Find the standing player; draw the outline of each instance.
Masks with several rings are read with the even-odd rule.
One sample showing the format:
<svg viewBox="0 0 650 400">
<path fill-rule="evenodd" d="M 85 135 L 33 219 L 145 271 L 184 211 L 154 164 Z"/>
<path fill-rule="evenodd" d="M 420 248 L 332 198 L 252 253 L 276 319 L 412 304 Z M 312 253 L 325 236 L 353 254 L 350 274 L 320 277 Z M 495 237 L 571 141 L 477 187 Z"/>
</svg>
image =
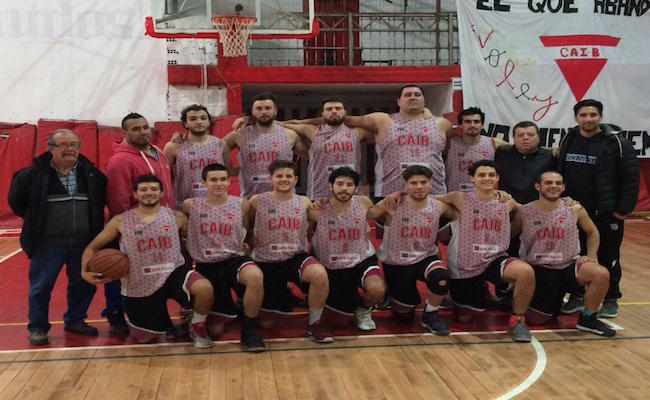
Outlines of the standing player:
<svg viewBox="0 0 650 400">
<path fill-rule="evenodd" d="M 348 167 L 360 173 L 361 147 L 361 142 L 373 140 L 372 135 L 368 132 L 361 128 L 349 128 L 344 123 L 346 112 L 343 102 L 335 97 L 330 97 L 323 100 L 322 105 L 322 124 L 317 125 L 297 123 L 301 121 L 289 121 L 282 123 L 286 127 L 293 130 L 311 142 L 309 149 L 309 167 L 307 196 L 311 199 L 325 198 L 331 195 L 328 179 L 329 175 L 336 169 L 340 167 Z"/>
<path fill-rule="evenodd" d="M 291 160 L 294 152 L 298 155 L 307 156 L 301 141 L 295 132 L 274 121 L 277 111 L 275 99 L 271 94 L 260 94 L 253 99 L 251 105 L 251 116 L 253 120 L 253 124 L 240 130 L 230 132 L 223 140 L 224 146 L 223 160 L 226 166 L 230 166 L 230 151 L 234 148 L 239 148 L 238 156 L 240 168 L 239 176 L 242 196 L 247 199 L 254 195 L 270 191 L 272 187 L 268 173 L 269 164 L 274 160 L 278 159 Z"/>
<path fill-rule="evenodd" d="M 615 331 L 597 319 L 598 309 L 607 291 L 609 283 L 609 271 L 597 263 L 597 252 L 599 245 L 599 232 L 583 207 L 569 207 L 560 199 L 565 187 L 562 174 L 552 171 L 545 171 L 536 178 L 535 187 L 539 194 L 539 199 L 526 204 L 517 211 L 513 223 L 513 232 L 521 231 L 521 244 L 520 253 L 523 260 L 531 264 L 535 270 L 536 282 L 535 293 L 531 302 L 529 315 L 536 317 L 542 323 L 559 314 L 566 291 L 576 292 L 585 287 L 585 308 L 578 320 L 576 328 L 604 336 L 615 336 Z M 578 226 L 587 234 L 587 255 L 581 257 Z"/>
<path fill-rule="evenodd" d="M 120 238 L 120 248 L 129 258 L 130 266 L 128 274 L 121 279 L 125 309 L 133 337 L 140 342 L 152 341 L 172 327 L 167 308 L 167 299 L 173 299 L 183 306 L 194 310 L 190 326 L 190 333 L 195 347 L 206 348 L 213 344 L 207 333 L 205 321 L 213 300 L 212 285 L 197 272 L 185 267 L 180 247 L 179 229 L 186 229 L 187 219 L 184 214 L 160 205 L 163 187 L 160 179 L 152 175 L 144 175 L 137 178 L 133 187 L 133 194 L 138 202 L 138 206 L 112 218 L 102 231 L 87 247 L 82 255 L 82 277 L 94 285 L 107 282 L 101 273 L 89 272 L 88 263 L 95 253 L 112 241 Z"/>
<path fill-rule="evenodd" d="M 257 333 L 255 324 L 263 298 L 263 276 L 260 269 L 244 252 L 249 247 L 244 244 L 249 210 L 249 202 L 239 197 L 228 195 L 229 175 L 227 168 L 220 164 L 209 164 L 202 169 L 202 184 L 207 190 L 205 197 L 186 199 L 183 204 L 183 211 L 189 218 L 187 244 L 189 253 L 196 262 L 196 271 L 211 281 L 214 291 L 214 301 L 211 312 L 212 315 L 233 319 L 237 317 L 231 293 L 231 287 L 243 301 L 243 309 L 241 337 L 241 345 L 245 351 L 257 352 L 265 349 L 264 343 Z M 222 332 L 225 322 L 215 324 L 215 329 L 210 328 L 210 335 Z M 209 317 L 208 324 L 213 324 Z"/>
<path fill-rule="evenodd" d="M 399 112 L 391 115 L 379 112 L 357 117 L 346 117 L 345 123 L 351 126 L 359 126 L 373 133 L 378 158 L 375 168 L 375 196 L 376 201 L 391 193 L 400 191 L 403 187 L 402 172 L 411 165 L 421 165 L 430 169 L 433 174 L 431 178 L 431 194 L 446 194 L 444 162 L 442 156 L 445 145 L 446 136 L 454 135 L 451 122 L 441 116 L 429 119 L 424 117 L 425 101 L 423 92 L 419 86 L 411 84 L 403 87 L 397 100 Z"/>
<path fill-rule="evenodd" d="M 354 195 L 360 180 L 359 174 L 349 167 L 341 167 L 334 170 L 329 177 L 329 183 L 331 195 L 327 200 L 318 202 L 309 211 L 310 219 L 318 224 L 312 239 L 313 248 L 317 258 L 322 261 L 327 270 L 330 288 L 327 304 L 329 308 L 343 315 L 355 315 L 358 328 L 364 331 L 374 330 L 376 325 L 371 316 L 372 307 L 384 296 L 385 285 L 372 244 L 369 239 L 370 229 L 366 219 L 366 215 L 373 202 L 367 197 Z M 358 287 L 364 290 L 363 297 L 359 298 Z"/>
<path fill-rule="evenodd" d="M 174 187 L 174 193 L 177 206 L 181 207 L 184 200 L 193 197 L 204 197 L 206 189 L 202 184 L 202 169 L 207 165 L 214 163 L 223 164 L 223 152 L 221 140 L 210 134 L 211 122 L 211 117 L 206 107 L 194 103 L 181 111 L 181 120 L 184 126 L 189 132 L 188 138 L 180 143 L 171 141 L 166 144 L 163 151 L 167 158 L 171 169 Z"/>
<path fill-rule="evenodd" d="M 514 200 L 500 201 L 496 190 L 499 174 L 496 164 L 489 160 L 481 160 L 472 164 L 469 171 L 474 187 L 473 192 L 451 192 L 437 197 L 444 202 L 454 206 L 460 213 L 457 221 L 452 222 L 452 238 L 448 248 L 447 259 L 451 275 L 450 292 L 454 304 L 457 317 L 462 320 L 469 319 L 471 315 L 464 314 L 463 310 L 484 311 L 484 282 L 489 281 L 496 285 L 504 283 L 514 287 L 512 305 L 513 313 L 510 318 L 509 325 L 515 341 L 527 342 L 531 341 L 531 336 L 526 324 L 524 315 L 527 310 L 535 288 L 534 271 L 530 265 L 516 258 L 506 256 L 511 234 L 510 227 L 510 215 L 518 205 Z"/>
<path fill-rule="evenodd" d="M 448 291 L 449 273 L 441 261 L 436 241 L 440 217 L 454 218 L 454 209 L 430 196 L 433 172 L 429 169 L 419 165 L 406 167 L 402 175 L 406 185 L 406 195 L 400 198 L 395 209 L 392 205 L 392 196 L 381 201 L 368 211 L 368 219 L 384 217 L 386 222 L 386 231 L 379 253 L 391 299 L 393 313 L 400 321 L 409 322 L 413 319 L 415 308 L 421 301 L 416 285 L 417 279 L 427 284 L 427 297 L 421 325 L 437 335 L 448 335 L 450 330 L 438 314 L 440 305 Z"/>
<path fill-rule="evenodd" d="M 473 184 L 468 174 L 468 170 L 472 163 L 484 159 L 494 160 L 495 148 L 508 143 L 500 139 L 487 137 L 481 134 L 485 118 L 485 115 L 479 107 L 471 107 L 461 111 L 458 117 L 458 122 L 462 130 L 462 136 L 454 136 L 447 139 L 445 150 L 446 158 L 445 163 L 447 191 L 461 191 L 466 192 L 473 191 Z"/>
<path fill-rule="evenodd" d="M 262 309 L 271 312 L 286 313 L 291 311 L 289 295 L 286 286 L 289 280 L 299 285 L 308 284 L 309 325 L 306 331 L 307 336 L 320 343 L 329 343 L 334 340 L 320 321 L 329 291 L 327 272 L 317 259 L 308 255 L 307 233 L 309 228 L 308 213 L 311 203 L 307 197 L 296 195 L 294 189 L 297 180 L 295 163 L 285 160 L 273 160 L 268 169 L 273 187 L 272 191 L 255 195 L 250 199 L 251 213 L 254 218 L 253 244 L 254 244 L 253 258 L 264 274 L 264 297 Z"/>
</svg>

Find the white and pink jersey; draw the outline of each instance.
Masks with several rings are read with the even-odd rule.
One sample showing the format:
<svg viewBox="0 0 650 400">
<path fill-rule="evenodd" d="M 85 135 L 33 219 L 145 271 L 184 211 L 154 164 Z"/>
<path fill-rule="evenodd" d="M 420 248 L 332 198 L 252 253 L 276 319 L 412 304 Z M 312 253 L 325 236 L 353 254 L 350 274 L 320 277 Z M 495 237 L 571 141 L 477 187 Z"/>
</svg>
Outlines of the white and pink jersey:
<svg viewBox="0 0 650 400">
<path fill-rule="evenodd" d="M 423 165 L 433 171 L 431 194 L 446 194 L 444 162 L 442 156 L 446 141 L 440 135 L 435 118 L 427 119 L 421 118 L 409 121 L 400 113 L 395 113 L 385 138 L 375 146 L 378 158 L 375 168 L 375 196 L 384 197 L 391 193 L 404 190 L 404 181 L 401 174 L 408 167 L 412 165 Z"/>
<path fill-rule="evenodd" d="M 415 209 L 405 194 L 391 219 L 390 225 L 385 226 L 384 237 L 378 253 L 379 257 L 383 262 L 394 265 L 412 265 L 430 256 L 438 255 L 439 251 L 436 242 L 440 215 L 437 200 L 429 196 L 425 207 L 419 210 Z"/>
<path fill-rule="evenodd" d="M 223 159 L 222 144 L 219 138 L 209 135 L 206 144 L 199 144 L 186 141 L 179 145 L 175 168 L 174 191 L 176 198 L 176 204 L 180 207 L 185 199 L 205 196 L 206 190 L 202 183 L 202 171 L 205 166 L 214 163 L 218 163 L 223 165 Z"/>
<path fill-rule="evenodd" d="M 243 198 L 249 198 L 254 195 L 266 192 L 272 190 L 268 169 L 268 167 L 272 161 L 277 159 L 292 160 L 293 156 L 292 146 L 288 140 L 284 129 L 280 124 L 275 124 L 272 130 L 266 133 L 258 131 L 254 126 L 248 126 L 244 128 L 241 146 L 238 156 L 240 171 L 239 175 L 241 194 Z"/>
<path fill-rule="evenodd" d="M 572 211 L 560 200 L 558 207 L 551 211 L 544 211 L 537 206 L 537 202 L 533 201 L 523 206 L 521 210 L 522 222 L 522 227 L 520 251 L 520 258 L 532 265 L 553 269 L 561 269 L 571 264 L 580 255 L 580 245 L 578 229 Z"/>
<path fill-rule="evenodd" d="M 194 260 L 200 263 L 210 263 L 222 261 L 234 256 L 245 255 L 242 251 L 238 250 L 244 242 L 246 235 L 246 229 L 242 226 L 241 198 L 234 196 L 228 196 L 226 203 L 219 205 L 209 204 L 204 198 L 190 198 L 191 203 L 188 227 L 187 249 Z"/>
<path fill-rule="evenodd" d="M 298 254 L 308 252 L 307 234 L 309 226 L 307 212 L 307 206 L 303 202 L 301 196 L 294 194 L 290 200 L 282 201 L 277 200 L 273 197 L 272 192 L 266 192 L 258 195 L 258 199 L 254 227 L 254 241 L 253 260 L 264 262 L 277 262 L 287 260 Z"/>
<path fill-rule="evenodd" d="M 494 140 L 486 136 L 480 135 L 477 143 L 470 145 L 463 142 L 461 137 L 456 136 L 449 139 L 449 147 L 447 152 L 445 164 L 446 172 L 446 185 L 448 191 L 457 191 L 470 192 L 474 190 L 474 186 L 468 173 L 469 168 L 474 162 L 485 159 L 494 160 L 495 148 Z"/>
<path fill-rule="evenodd" d="M 360 169 L 361 147 L 354 130 L 344 125 L 337 127 L 332 127 L 326 124 L 322 124 L 317 127 L 316 135 L 313 137 L 309 151 L 309 174 L 307 196 L 311 199 L 328 197 L 330 195 L 329 184 L 329 176 L 333 170 L 342 167 L 348 167 L 359 173 Z"/>
<path fill-rule="evenodd" d="M 350 201 L 349 207 L 347 211 L 339 213 L 328 203 L 325 207 L 319 219 L 312 241 L 315 254 L 325 267 L 332 270 L 352 268 L 360 262 L 374 254 L 374 249 L 369 239 L 370 228 L 366 220 L 366 213 L 360 201 L 358 196 L 353 196 Z"/>
<path fill-rule="evenodd" d="M 447 254 L 448 267 L 452 278 L 461 279 L 470 278 L 481 274 L 491 262 L 501 256 L 506 256 L 510 241 L 510 219 L 506 204 L 496 199 L 488 201 L 483 201 L 477 198 L 474 192 L 467 192 L 465 196 L 463 209 L 458 220 L 451 223 L 452 238 L 449 244 Z"/>
<path fill-rule="evenodd" d="M 121 279 L 122 295 L 130 297 L 144 297 L 149 296 L 162 287 L 171 273 L 185 262 L 181 252 L 179 234 L 174 211 L 166 207 L 161 207 L 159 212 L 153 220 L 149 222 L 142 221 L 136 214 L 134 209 L 123 213 L 123 230 L 120 240 L 120 250 L 128 256 L 130 267 L 128 274 Z"/>
</svg>

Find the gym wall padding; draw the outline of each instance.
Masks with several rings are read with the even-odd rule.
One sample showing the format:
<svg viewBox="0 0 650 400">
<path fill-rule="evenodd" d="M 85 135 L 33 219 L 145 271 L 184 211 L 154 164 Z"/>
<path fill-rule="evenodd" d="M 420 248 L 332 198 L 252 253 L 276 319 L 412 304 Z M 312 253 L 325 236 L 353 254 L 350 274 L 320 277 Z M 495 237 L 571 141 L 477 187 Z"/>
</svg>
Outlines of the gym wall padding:
<svg viewBox="0 0 650 400">
<path fill-rule="evenodd" d="M 96 165 L 97 163 L 97 153 L 98 149 L 97 140 L 97 122 L 86 120 L 61 120 L 39 119 L 37 125 L 38 129 L 37 134 L 36 154 L 40 154 L 47 150 L 47 139 L 50 133 L 57 129 L 70 129 L 76 132 L 82 142 L 81 153 Z"/>
<path fill-rule="evenodd" d="M 13 228 L 20 228 L 22 225 L 22 219 L 14 215 L 8 204 L 7 195 L 13 174 L 18 170 L 31 164 L 33 159 L 36 136 L 36 126 L 28 124 L 16 124 L 0 123 L 0 162 L 2 166 L 2 174 L 0 174 L 0 191 L 2 194 L 0 201 L 0 228 L 6 229 Z"/>
<path fill-rule="evenodd" d="M 97 166 L 101 171 L 105 173 L 108 161 L 114 152 L 113 147 L 118 144 L 121 143 L 124 137 L 122 129 L 118 127 L 100 126 L 98 128 L 98 153 Z"/>
</svg>

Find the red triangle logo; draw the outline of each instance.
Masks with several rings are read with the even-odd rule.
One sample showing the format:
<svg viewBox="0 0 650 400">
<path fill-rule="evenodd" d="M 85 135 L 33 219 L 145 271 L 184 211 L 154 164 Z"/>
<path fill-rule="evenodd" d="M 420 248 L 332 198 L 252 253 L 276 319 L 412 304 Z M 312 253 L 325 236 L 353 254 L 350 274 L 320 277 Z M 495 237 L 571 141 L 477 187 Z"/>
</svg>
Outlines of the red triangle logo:
<svg viewBox="0 0 650 400">
<path fill-rule="evenodd" d="M 608 59 L 597 58 L 599 59 L 557 59 L 555 60 L 574 96 L 576 101 L 580 101 L 591 86 L 602 70 Z"/>
<path fill-rule="evenodd" d="M 607 35 L 587 34 L 577 34 L 575 35 L 541 36 L 539 38 L 544 47 L 557 49 L 559 58 L 556 58 L 555 61 L 569 86 L 576 100 L 580 102 L 598 76 L 607 62 L 607 58 L 602 58 L 602 54 L 600 48 L 607 47 L 617 47 L 622 38 Z"/>
</svg>

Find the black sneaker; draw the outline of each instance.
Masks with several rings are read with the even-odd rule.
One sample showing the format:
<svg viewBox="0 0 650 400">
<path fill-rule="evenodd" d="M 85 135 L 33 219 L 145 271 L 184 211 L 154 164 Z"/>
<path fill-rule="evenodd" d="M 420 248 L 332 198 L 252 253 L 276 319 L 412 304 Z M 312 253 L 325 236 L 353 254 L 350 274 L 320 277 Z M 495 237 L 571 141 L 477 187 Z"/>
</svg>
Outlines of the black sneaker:
<svg viewBox="0 0 650 400">
<path fill-rule="evenodd" d="M 449 335 L 449 329 L 443 319 L 439 316 L 437 311 L 433 311 L 427 312 L 425 311 L 422 317 L 421 326 L 427 329 L 436 335 L 442 336 Z"/>
<path fill-rule="evenodd" d="M 97 336 L 98 332 L 97 328 L 89 325 L 83 321 L 72 325 L 64 325 L 64 331 L 73 333 L 86 336 Z"/>
<path fill-rule="evenodd" d="M 37 329 L 38 330 L 30 331 L 28 339 L 31 345 L 36 346 L 44 345 L 48 343 L 48 338 L 47 333 L 45 330 L 41 330 Z"/>
<path fill-rule="evenodd" d="M 127 335 L 129 332 L 129 328 L 127 324 L 122 311 L 117 310 L 113 310 L 107 317 L 109 322 L 109 326 L 110 332 L 116 335 Z"/>
<path fill-rule="evenodd" d="M 385 295 L 375 306 L 375 309 L 380 310 L 389 310 L 392 308 L 391 299 L 389 295 Z"/>
<path fill-rule="evenodd" d="M 175 340 L 186 337 L 189 333 L 189 322 L 185 322 L 183 323 L 174 325 L 166 330 L 166 340 Z"/>
<path fill-rule="evenodd" d="M 262 338 L 258 334 L 256 329 L 256 325 L 254 320 L 243 321 L 240 342 L 240 343 L 243 350 L 249 352 L 262 352 L 266 350 L 265 344 Z"/>
<path fill-rule="evenodd" d="M 611 329 L 608 325 L 597 319 L 596 313 L 594 313 L 590 316 L 585 316 L 584 313 L 581 313 L 578 320 L 576 325 L 576 329 L 593 333 L 600 336 L 611 337 L 615 336 L 616 332 L 615 330 Z"/>
</svg>

